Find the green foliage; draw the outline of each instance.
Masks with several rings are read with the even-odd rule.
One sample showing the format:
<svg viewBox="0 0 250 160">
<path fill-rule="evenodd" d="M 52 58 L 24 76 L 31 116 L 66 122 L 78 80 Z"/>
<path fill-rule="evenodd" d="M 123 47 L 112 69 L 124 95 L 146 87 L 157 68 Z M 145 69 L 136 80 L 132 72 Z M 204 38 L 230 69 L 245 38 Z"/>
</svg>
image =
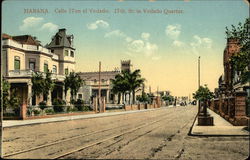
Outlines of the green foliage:
<svg viewBox="0 0 250 160">
<path fill-rule="evenodd" d="M 39 103 L 39 107 L 41 110 L 45 110 L 43 109 L 47 108 L 46 103 L 47 102 L 43 101 Z"/>
<path fill-rule="evenodd" d="M 66 102 L 64 100 L 58 99 L 54 99 L 53 104 L 52 102 L 55 113 L 56 112 L 63 112 L 65 107 L 64 105 L 66 105 Z"/>
<path fill-rule="evenodd" d="M 138 91 L 137 89 L 142 86 L 145 80 L 144 78 L 141 78 L 140 70 L 138 69 L 132 72 L 128 71 L 122 71 L 122 73 L 117 75 L 116 75 L 114 80 L 110 80 L 112 81 L 112 92 L 116 94 L 119 93 L 125 94 L 127 92 L 131 93 L 132 91 L 133 97 L 133 102 L 134 104 L 135 96 L 135 92 Z"/>
<path fill-rule="evenodd" d="M 43 98 L 47 99 L 47 97 L 49 94 L 49 92 L 53 90 L 54 86 L 54 81 L 52 81 L 51 74 L 53 73 L 48 72 L 47 71 L 46 76 L 44 79 L 43 73 L 38 72 L 34 72 L 33 76 L 32 77 L 32 90 L 33 96 L 40 96 L 42 93 L 45 97 Z"/>
<path fill-rule="evenodd" d="M 40 108 L 35 108 L 31 111 L 33 111 L 34 115 L 39 115 L 41 112 Z"/>
<path fill-rule="evenodd" d="M 169 101 L 170 102 L 174 101 L 174 97 L 170 95 L 165 95 L 161 97 L 163 98 L 162 99 L 165 101 Z"/>
<path fill-rule="evenodd" d="M 9 105 L 12 109 L 13 108 L 14 111 L 16 115 L 19 115 L 20 113 L 20 108 L 21 102 L 20 98 L 17 94 L 17 90 L 15 89 L 14 88 L 11 92 L 9 101 Z"/>
<path fill-rule="evenodd" d="M 237 27 L 233 25 L 232 24 L 232 28 L 230 31 L 226 26 L 226 32 L 227 38 L 237 39 L 240 46 L 240 52 L 231 57 L 230 61 L 235 71 L 240 72 L 240 77 L 241 83 L 245 83 L 248 81 L 250 81 L 250 75 L 249 71 L 250 67 L 250 32 L 249 34 L 250 28 L 250 20 L 248 17 L 243 25 L 240 22 Z"/>
<path fill-rule="evenodd" d="M 197 100 L 203 101 L 204 102 L 209 100 L 213 98 L 214 97 L 213 92 L 211 92 L 207 86 L 206 84 L 203 88 L 203 86 L 200 86 L 198 90 L 194 93 L 193 94 L 193 98 Z"/>
<path fill-rule="evenodd" d="M 139 95 L 135 98 L 140 102 L 147 103 L 150 103 L 151 99 L 144 91 L 142 94 L 143 95 Z"/>
<path fill-rule="evenodd" d="M 67 92 L 70 89 L 71 98 L 72 100 L 74 95 L 75 97 L 77 93 L 80 88 L 84 83 L 84 82 L 81 78 L 77 73 L 72 72 L 67 76 L 66 77 L 64 81 L 65 89 L 65 96 Z"/>
<path fill-rule="evenodd" d="M 2 86 L 3 90 L 2 88 L 3 92 L 3 110 L 5 111 L 9 106 L 9 93 L 10 85 L 7 81 L 3 79 L 2 84 Z"/>
<path fill-rule="evenodd" d="M 45 111 L 46 114 L 53 114 L 54 112 L 53 108 L 46 108 Z"/>
</svg>

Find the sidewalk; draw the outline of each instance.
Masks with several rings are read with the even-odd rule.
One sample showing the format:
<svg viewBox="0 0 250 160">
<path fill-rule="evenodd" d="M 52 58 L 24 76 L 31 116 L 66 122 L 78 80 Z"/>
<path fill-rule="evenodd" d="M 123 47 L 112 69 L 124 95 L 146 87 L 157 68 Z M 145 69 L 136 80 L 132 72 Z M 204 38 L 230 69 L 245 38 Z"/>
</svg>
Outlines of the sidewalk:
<svg viewBox="0 0 250 160">
<path fill-rule="evenodd" d="M 191 130 L 191 135 L 196 136 L 249 136 L 249 132 L 243 128 L 247 127 L 245 126 L 234 126 L 228 122 L 223 118 L 219 115 L 212 111 L 213 110 L 208 109 L 209 114 L 214 118 L 214 126 L 197 126 L 198 121 L 197 118 L 199 117 L 197 117 Z"/>
<path fill-rule="evenodd" d="M 41 119 L 23 120 L 4 120 L 3 123 L 3 128 L 13 127 L 20 126 L 29 125 L 45 123 L 55 122 L 71 120 L 83 119 L 94 118 L 110 116 L 112 116 L 126 114 L 134 113 L 139 112 L 145 112 L 155 110 L 153 109 L 145 109 L 143 110 L 134 110 L 130 111 L 114 112 L 109 112 L 93 114 L 82 115 L 66 116 L 61 117 L 45 118 Z M 158 109 L 160 108 L 155 108 Z"/>
</svg>

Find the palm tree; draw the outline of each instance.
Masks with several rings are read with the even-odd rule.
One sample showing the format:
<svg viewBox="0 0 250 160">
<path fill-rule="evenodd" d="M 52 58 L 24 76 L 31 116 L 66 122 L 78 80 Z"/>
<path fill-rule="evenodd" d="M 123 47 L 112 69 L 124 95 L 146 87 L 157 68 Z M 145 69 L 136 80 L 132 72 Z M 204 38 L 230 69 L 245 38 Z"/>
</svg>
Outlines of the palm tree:
<svg viewBox="0 0 250 160">
<path fill-rule="evenodd" d="M 65 89 L 65 96 L 66 98 L 66 94 L 68 90 L 69 89 L 70 89 L 71 99 L 72 100 L 76 95 L 81 86 L 85 83 L 84 82 L 81 78 L 77 73 L 72 72 L 67 76 L 66 77 L 64 81 Z"/>
<path fill-rule="evenodd" d="M 140 71 L 139 69 L 133 72 L 127 71 L 122 71 L 121 74 L 116 75 L 114 80 L 112 80 L 113 87 L 112 90 L 115 93 L 122 94 L 123 100 L 124 102 L 124 96 L 126 93 L 126 91 L 129 95 L 129 100 L 131 99 L 130 94 L 132 91 L 133 101 L 134 104 L 135 100 L 135 94 L 138 88 L 144 83 L 145 79 L 143 78 L 141 78 Z"/>
<path fill-rule="evenodd" d="M 132 72 L 128 72 L 128 76 L 127 79 L 129 84 L 130 92 L 131 93 L 132 91 L 132 102 L 134 105 L 135 101 L 135 94 L 138 90 L 137 89 L 141 87 L 144 83 L 145 79 L 143 78 L 141 78 L 140 71 L 138 68 L 137 70 L 136 70 Z"/>
<path fill-rule="evenodd" d="M 44 99 L 47 100 L 48 99 L 49 91 L 50 93 L 53 89 L 55 84 L 53 80 L 52 82 L 51 74 L 53 74 L 51 72 L 47 72 L 46 75 L 45 79 L 44 80 L 44 86 L 43 91 Z"/>
</svg>

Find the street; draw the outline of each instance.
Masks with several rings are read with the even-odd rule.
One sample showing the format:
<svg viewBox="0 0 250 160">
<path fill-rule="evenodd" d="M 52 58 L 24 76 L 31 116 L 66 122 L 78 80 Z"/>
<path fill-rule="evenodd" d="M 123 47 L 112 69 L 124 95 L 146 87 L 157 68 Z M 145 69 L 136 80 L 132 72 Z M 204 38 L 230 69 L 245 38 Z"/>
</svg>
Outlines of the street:
<svg viewBox="0 0 250 160">
<path fill-rule="evenodd" d="M 10 128 L 4 128 L 4 134 L 3 147 L 4 157 L 10 159 L 17 158 L 48 159 L 52 158 L 71 159 L 91 158 L 96 159 L 184 159 L 231 159 L 239 160 L 248 158 L 249 152 L 249 141 L 248 137 L 202 137 L 188 136 L 188 133 L 194 121 L 197 111 L 197 106 L 190 106 L 184 107 L 180 106 L 178 107 L 164 107 L 150 111 L 103 117 L 50 123 L 22 126 Z"/>
</svg>

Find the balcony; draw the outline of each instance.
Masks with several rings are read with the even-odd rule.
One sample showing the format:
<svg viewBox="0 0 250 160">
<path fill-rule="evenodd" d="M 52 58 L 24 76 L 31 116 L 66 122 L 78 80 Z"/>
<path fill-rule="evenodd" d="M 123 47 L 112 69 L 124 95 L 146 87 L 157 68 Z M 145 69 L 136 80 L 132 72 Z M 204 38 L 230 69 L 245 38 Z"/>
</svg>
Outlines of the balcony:
<svg viewBox="0 0 250 160">
<path fill-rule="evenodd" d="M 31 78 L 34 72 L 33 70 L 28 69 L 26 70 L 10 70 L 8 73 L 8 77 L 11 78 Z M 64 81 L 65 77 L 64 75 L 60 75 L 52 73 L 51 77 L 52 79 L 53 80 Z M 44 73 L 42 73 L 45 79 L 46 74 Z"/>
<path fill-rule="evenodd" d="M 8 77 L 18 77 L 22 78 L 27 77 L 32 77 L 32 75 L 33 71 L 28 69 L 29 70 L 10 70 L 8 73 Z"/>
<path fill-rule="evenodd" d="M 53 58 L 53 59 L 57 59 L 58 61 L 58 56 L 52 53 L 51 52 L 50 50 L 41 46 L 29 45 L 25 44 L 21 44 L 9 39 L 5 40 L 3 40 L 3 47 L 4 45 L 11 46 L 17 48 L 22 49 L 26 51 L 35 51 L 44 53 L 51 56 L 52 54 Z"/>
</svg>

